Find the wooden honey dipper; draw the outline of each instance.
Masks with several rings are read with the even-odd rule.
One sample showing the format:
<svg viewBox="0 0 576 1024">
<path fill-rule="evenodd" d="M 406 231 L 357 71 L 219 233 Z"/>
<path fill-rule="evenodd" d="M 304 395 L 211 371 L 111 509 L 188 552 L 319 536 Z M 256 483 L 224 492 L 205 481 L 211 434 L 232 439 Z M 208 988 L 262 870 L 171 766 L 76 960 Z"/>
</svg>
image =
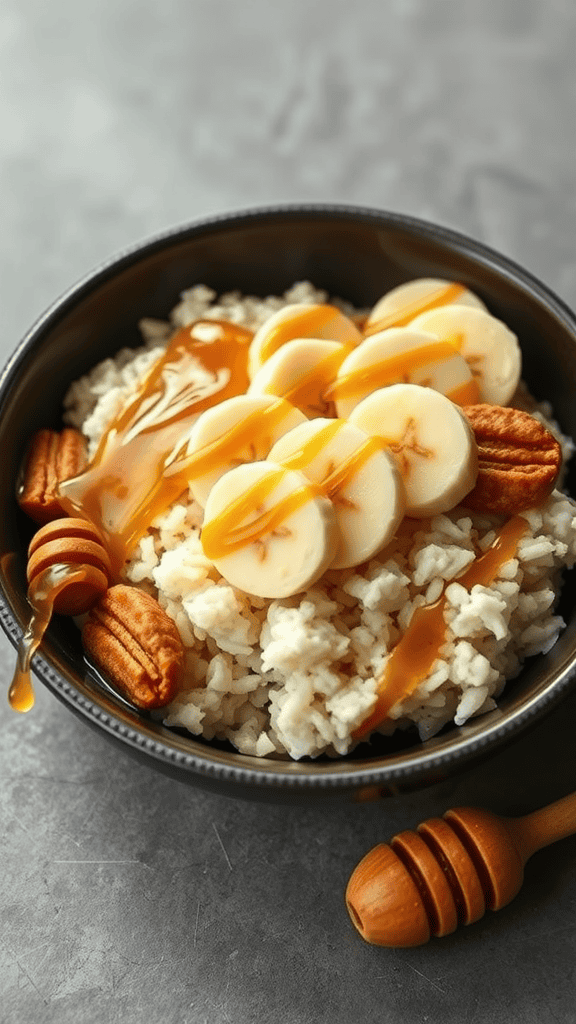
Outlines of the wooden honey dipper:
<svg viewBox="0 0 576 1024">
<path fill-rule="evenodd" d="M 67 615 L 81 615 L 108 589 L 111 576 L 110 559 L 101 536 L 92 523 L 80 518 L 62 517 L 45 524 L 34 535 L 28 549 L 27 578 L 29 586 L 28 597 L 34 607 L 38 592 L 45 592 L 51 599 L 51 611 Z"/>
<path fill-rule="evenodd" d="M 522 886 L 525 862 L 538 850 L 576 832 L 576 792 L 532 813 L 518 818 L 501 817 L 487 810 L 465 807 L 450 810 L 441 818 L 431 818 L 412 831 L 401 832 L 387 844 L 376 845 L 358 864 L 351 876 L 346 891 L 346 903 L 351 919 L 362 937 L 371 944 L 392 947 L 410 947 L 426 943 L 432 935 L 440 937 L 450 934 L 460 924 L 471 924 L 482 917 L 486 909 L 499 910 L 513 899 Z"/>
<path fill-rule="evenodd" d="M 73 616 L 84 614 L 108 589 L 111 577 L 110 560 L 99 531 L 89 522 L 80 518 L 63 517 L 50 521 L 42 526 L 33 537 L 28 550 L 27 576 L 28 582 L 28 600 L 32 610 L 30 621 L 19 644 L 17 666 L 9 691 L 9 701 L 13 709 L 20 712 L 27 712 L 34 705 L 34 694 L 30 672 L 31 659 L 41 642 L 53 612 Z"/>
</svg>

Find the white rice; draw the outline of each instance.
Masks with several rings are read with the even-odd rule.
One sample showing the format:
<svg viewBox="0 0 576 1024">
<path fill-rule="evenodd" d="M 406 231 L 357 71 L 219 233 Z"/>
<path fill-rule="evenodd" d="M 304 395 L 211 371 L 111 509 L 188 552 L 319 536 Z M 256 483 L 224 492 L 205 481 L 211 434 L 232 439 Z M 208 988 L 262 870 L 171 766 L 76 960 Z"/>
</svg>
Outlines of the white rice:
<svg viewBox="0 0 576 1024">
<path fill-rule="evenodd" d="M 185 494 L 151 525 L 125 568 L 125 580 L 152 593 L 176 623 L 187 651 L 186 685 L 163 714 L 165 724 L 208 739 L 229 740 L 241 752 L 257 756 L 343 756 L 354 746 L 353 733 L 374 707 L 378 681 L 390 651 L 406 630 L 414 610 L 446 593 L 446 640 L 430 675 L 412 695 L 394 707 L 380 731 L 386 734 L 415 724 L 423 740 L 435 735 L 448 721 L 461 725 L 472 717 L 493 709 L 507 679 L 517 675 L 525 658 L 551 649 L 565 623 L 554 611 L 563 570 L 576 561 L 576 507 L 572 499 L 556 490 L 543 507 L 524 514 L 531 527 L 493 585 L 466 590 L 456 581 L 477 555 L 490 546 L 503 519 L 473 514 L 462 508 L 422 521 L 404 519 L 395 542 L 361 568 L 329 571 L 310 591 L 285 600 L 263 600 L 229 586 L 205 556 L 200 541 L 201 509 Z M 247 298 L 236 292 L 219 297 L 204 285 L 189 289 L 172 312 L 169 323 L 147 319 L 140 324 L 145 344 L 137 351 L 124 350 L 72 385 L 66 399 L 66 421 L 84 430 L 92 451 L 106 426 L 129 395 L 142 371 L 159 355 L 174 330 L 198 318 L 226 319 L 254 330 L 288 302 L 332 302 L 351 315 L 352 307 L 300 282 L 281 297 Z M 567 457 L 572 453 L 572 443 L 551 423 Z M 543 406 L 536 413 L 545 421 L 551 412 Z"/>
</svg>

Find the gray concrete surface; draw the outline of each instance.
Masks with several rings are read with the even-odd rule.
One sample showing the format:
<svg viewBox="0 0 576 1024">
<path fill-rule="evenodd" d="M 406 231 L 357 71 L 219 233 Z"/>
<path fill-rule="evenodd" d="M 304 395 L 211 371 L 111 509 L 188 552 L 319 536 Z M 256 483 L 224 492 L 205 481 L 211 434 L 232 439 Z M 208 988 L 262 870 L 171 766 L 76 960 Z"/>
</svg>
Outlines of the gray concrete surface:
<svg viewBox="0 0 576 1024">
<path fill-rule="evenodd" d="M 161 228 L 207 214 L 278 201 L 354 202 L 408 212 L 461 229 L 503 251 L 540 276 L 574 308 L 576 300 L 575 76 L 576 8 L 571 0 L 358 0 L 354 3 L 199 0 L 54 0 L 4 0 L 0 9 L 0 229 L 1 355 L 5 360 L 27 327 L 52 299 L 104 257 Z M 24 718 L 0 707 L 0 1018 L 8 1023 L 247 1024 L 373 1024 L 542 1024 L 575 1021 L 576 837 L 541 852 L 528 865 L 524 887 L 510 908 L 418 950 L 379 950 L 364 945 L 349 924 L 341 898 L 349 871 L 374 843 L 456 803 L 480 803 L 501 811 L 527 811 L 576 788 L 576 694 L 520 742 L 459 780 L 416 794 L 361 807 L 285 808 L 240 803 L 174 784 L 112 749 L 39 686 L 37 707 Z M 5 692 L 11 675 L 14 653 L 0 637 L 0 671 Z"/>
</svg>

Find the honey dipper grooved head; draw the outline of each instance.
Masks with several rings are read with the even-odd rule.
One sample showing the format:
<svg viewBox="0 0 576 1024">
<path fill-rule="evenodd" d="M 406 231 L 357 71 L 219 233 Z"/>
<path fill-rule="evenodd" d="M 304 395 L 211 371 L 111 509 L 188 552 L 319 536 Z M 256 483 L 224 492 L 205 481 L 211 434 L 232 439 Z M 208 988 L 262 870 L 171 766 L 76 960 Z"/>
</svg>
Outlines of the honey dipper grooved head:
<svg viewBox="0 0 576 1024">
<path fill-rule="evenodd" d="M 363 938 L 371 944 L 394 947 L 418 946 L 427 942 L 431 934 L 428 916 L 418 888 L 410 873 L 392 848 L 385 844 L 380 844 L 371 850 L 358 865 L 350 878 L 346 892 L 346 904 L 353 923 Z"/>
<path fill-rule="evenodd" d="M 516 845 L 514 835 L 506 819 L 484 810 L 472 808 L 457 808 L 447 812 L 443 818 L 432 818 L 421 824 L 416 832 L 406 831 L 394 837 L 389 845 L 382 844 L 372 849 L 357 866 L 350 878 L 346 892 L 346 904 L 353 923 L 364 939 L 371 944 L 393 947 L 417 946 L 427 942 L 432 935 L 439 937 L 449 934 L 460 924 L 471 924 L 482 917 L 486 908 L 498 910 L 512 900 L 522 886 L 525 857 Z"/>
<path fill-rule="evenodd" d="M 108 588 L 111 576 L 110 560 L 99 533 L 93 525 L 85 520 L 65 517 L 51 522 L 42 527 L 33 537 L 28 551 L 27 577 L 29 585 L 29 595 L 31 599 L 46 591 L 53 592 L 53 610 L 59 614 L 74 615 L 83 614 Z M 71 575 L 68 583 L 65 577 L 65 566 Z"/>
<path fill-rule="evenodd" d="M 491 910 L 498 910 L 510 902 L 519 891 L 523 881 L 525 859 L 513 841 L 506 819 L 486 810 L 468 807 L 450 809 L 444 817 L 460 837 L 471 853 L 482 881 L 487 907 Z"/>
</svg>

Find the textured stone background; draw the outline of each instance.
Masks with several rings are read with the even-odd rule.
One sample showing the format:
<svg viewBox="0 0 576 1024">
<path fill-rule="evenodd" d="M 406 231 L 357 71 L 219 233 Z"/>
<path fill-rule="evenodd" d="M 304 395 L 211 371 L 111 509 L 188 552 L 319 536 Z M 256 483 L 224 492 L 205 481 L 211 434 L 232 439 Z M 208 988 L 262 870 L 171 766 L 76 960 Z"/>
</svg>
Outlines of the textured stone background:
<svg viewBox="0 0 576 1024">
<path fill-rule="evenodd" d="M 173 223 L 237 208 L 286 201 L 351 202 L 415 214 L 466 231 L 519 261 L 576 307 L 575 75 L 576 7 L 572 0 L 354 0 L 289 0 L 165 0 L 3 1 L 0 11 L 0 229 L 1 356 L 6 359 L 28 326 L 53 298 L 111 253 Z M 289 809 L 240 803 L 170 783 L 111 748 L 39 687 L 37 707 L 24 719 L 0 708 L 0 865 L 0 1016 L 10 1024 L 104 1022 L 183 1024 L 345 1024 L 352 1022 L 456 1024 L 569 1022 L 574 1021 L 576 933 L 575 838 L 540 853 L 528 865 L 523 891 L 508 909 L 419 950 L 389 951 L 365 947 L 348 923 L 341 896 L 356 861 L 376 842 L 456 803 L 480 803 L 508 812 L 528 810 L 576 788 L 574 695 L 533 732 L 482 768 L 429 791 L 363 807 Z M 14 653 L 0 637 L 0 670 L 7 689 Z"/>
</svg>

